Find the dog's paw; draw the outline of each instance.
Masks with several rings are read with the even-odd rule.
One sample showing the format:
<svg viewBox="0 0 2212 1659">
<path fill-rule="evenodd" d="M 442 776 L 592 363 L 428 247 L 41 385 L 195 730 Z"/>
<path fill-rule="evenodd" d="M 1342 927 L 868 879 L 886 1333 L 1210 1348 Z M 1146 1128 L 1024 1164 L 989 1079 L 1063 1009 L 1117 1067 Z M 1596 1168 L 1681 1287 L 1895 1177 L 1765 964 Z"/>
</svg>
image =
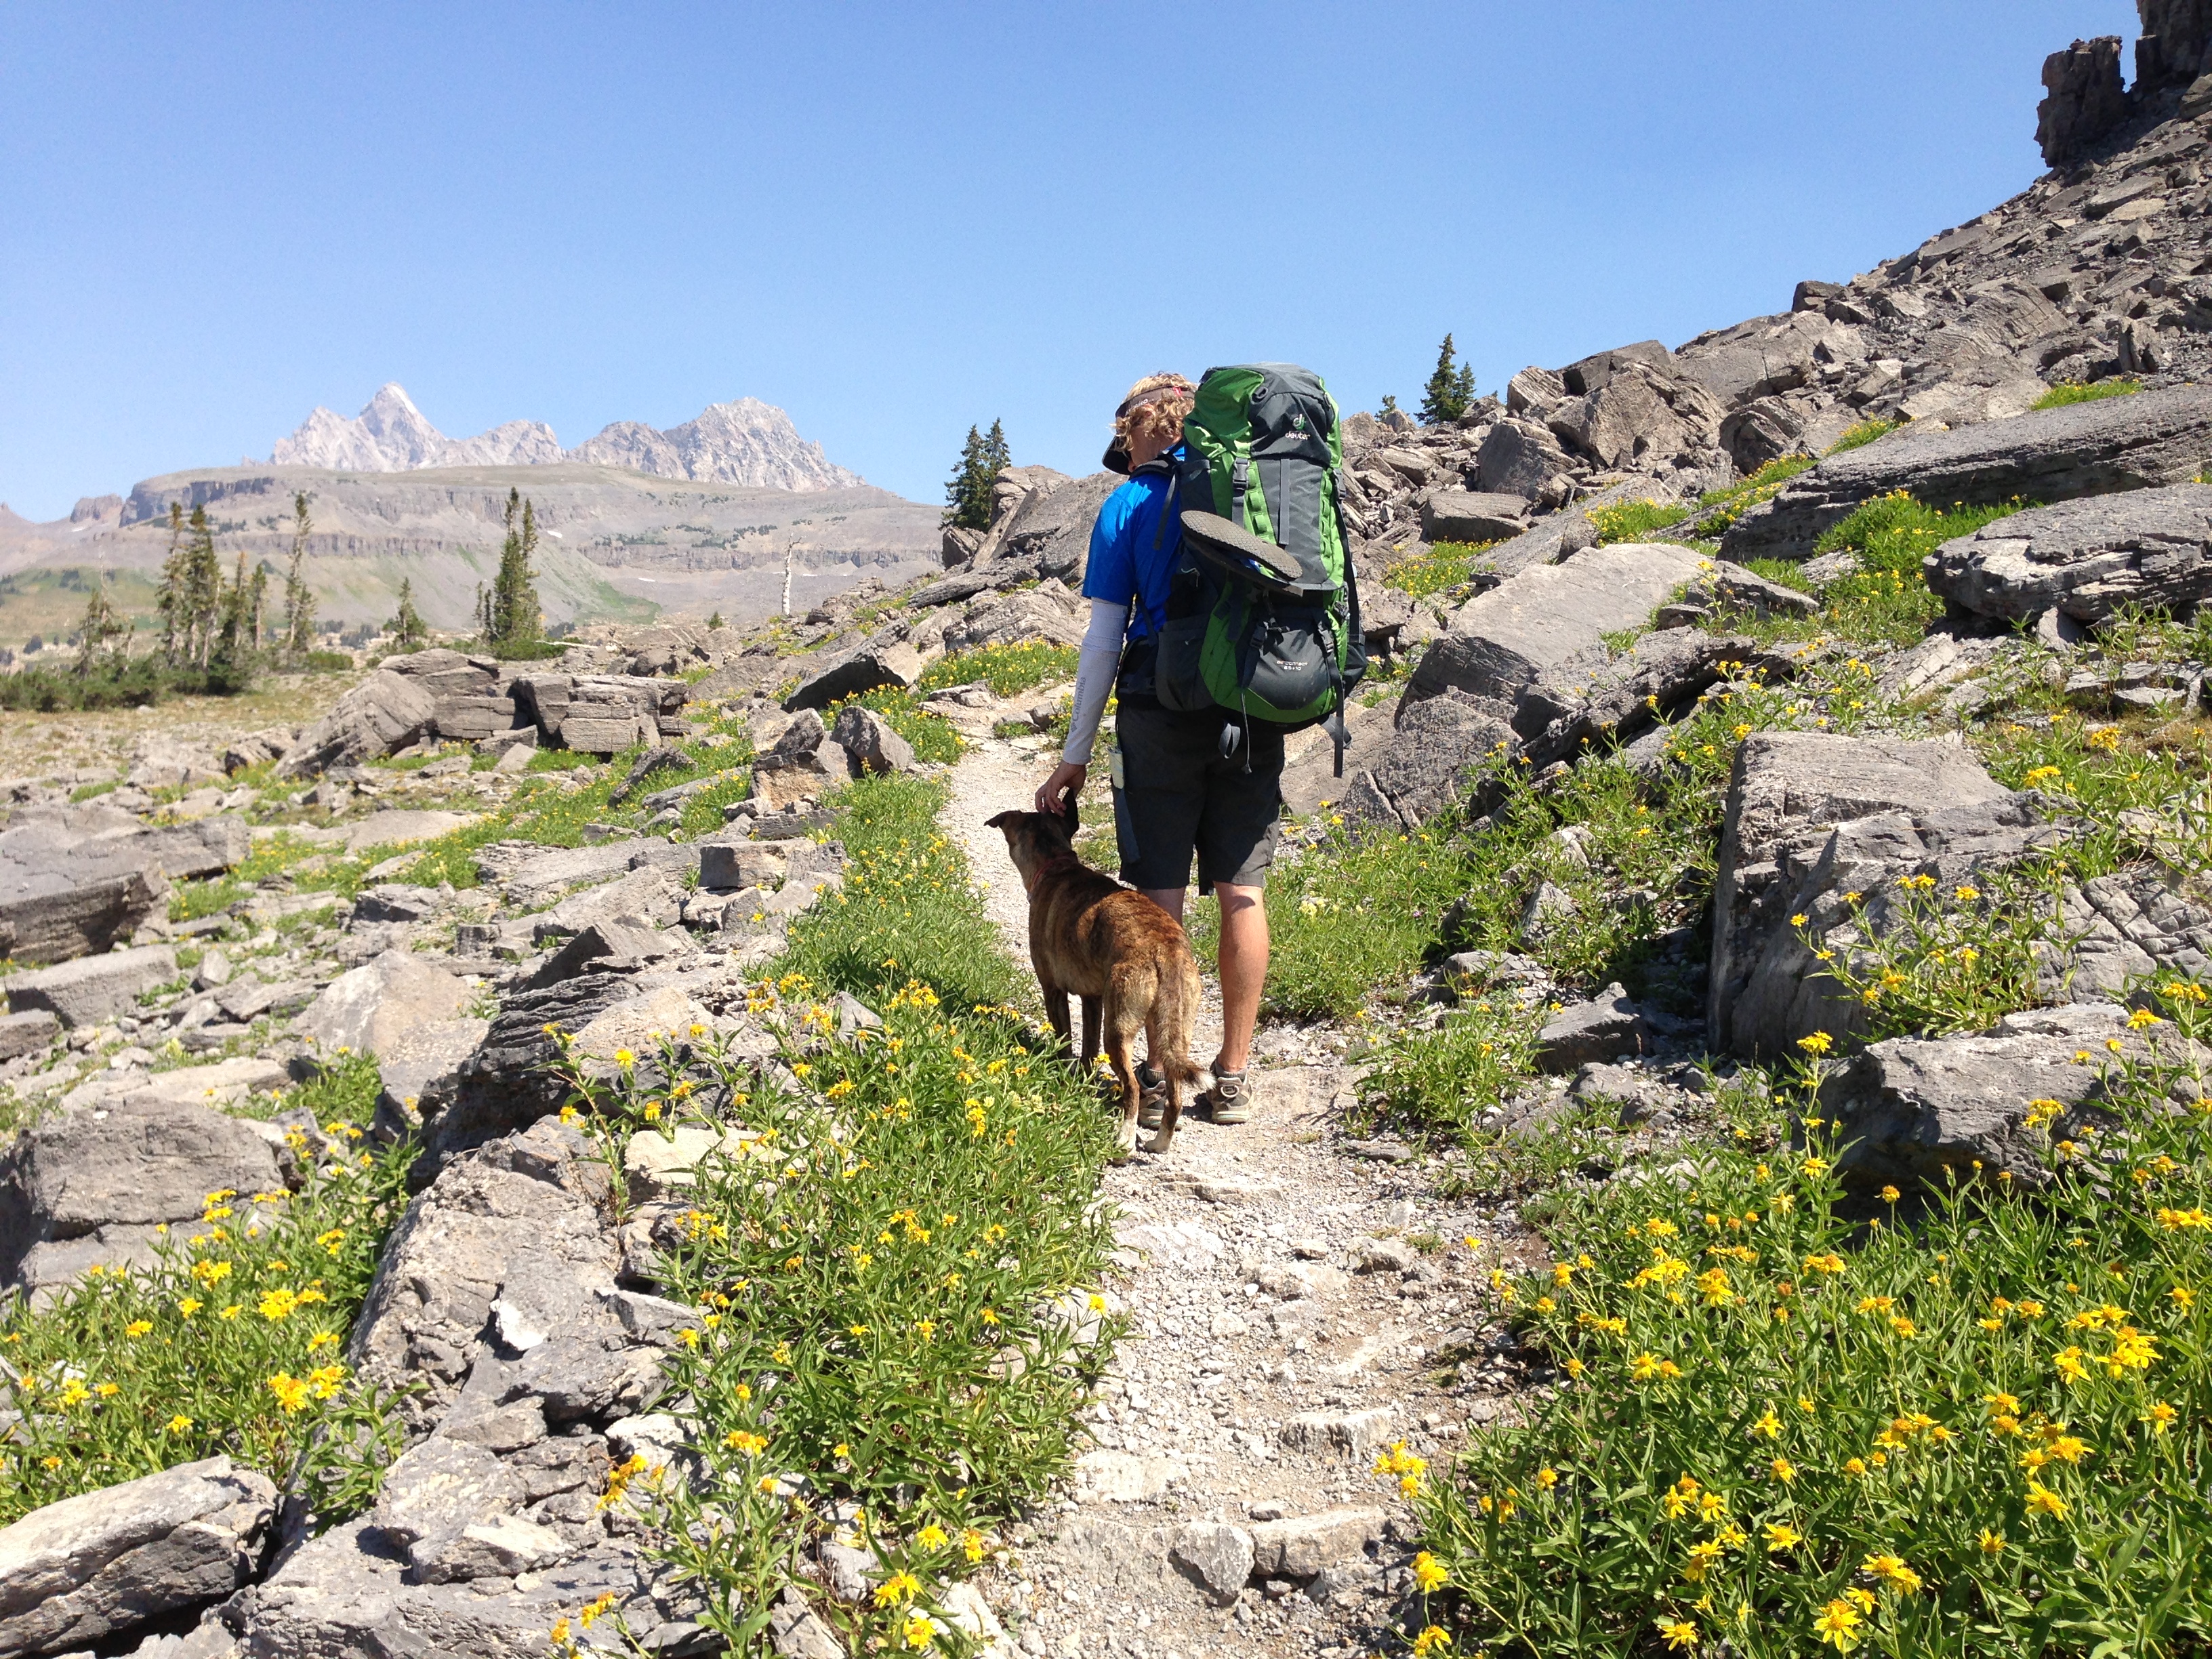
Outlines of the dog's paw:
<svg viewBox="0 0 2212 1659">
<path fill-rule="evenodd" d="M 1164 1130 L 1152 1134 L 1146 1144 L 1145 1149 L 1148 1153 L 1156 1154 L 1165 1153 L 1170 1148 L 1173 1139 L 1173 1131 Z"/>
</svg>

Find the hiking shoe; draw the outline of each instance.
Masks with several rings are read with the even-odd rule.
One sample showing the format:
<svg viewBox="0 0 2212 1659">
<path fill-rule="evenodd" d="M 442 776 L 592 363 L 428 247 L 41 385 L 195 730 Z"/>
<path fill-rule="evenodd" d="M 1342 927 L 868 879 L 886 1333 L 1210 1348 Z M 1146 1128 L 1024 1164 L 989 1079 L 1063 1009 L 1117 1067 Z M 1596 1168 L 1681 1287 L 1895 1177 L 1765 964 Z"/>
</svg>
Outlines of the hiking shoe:
<svg viewBox="0 0 2212 1659">
<path fill-rule="evenodd" d="M 1253 1113 L 1252 1092 L 1245 1073 L 1218 1070 L 1213 1071 L 1213 1085 L 1200 1099 L 1212 1123 L 1218 1125 L 1240 1125 L 1249 1121 Z"/>
<path fill-rule="evenodd" d="M 1139 1087 L 1138 1121 L 1139 1127 L 1158 1130 L 1162 1121 L 1167 1091 L 1166 1079 L 1148 1062 L 1139 1062 L 1135 1070 Z"/>
</svg>

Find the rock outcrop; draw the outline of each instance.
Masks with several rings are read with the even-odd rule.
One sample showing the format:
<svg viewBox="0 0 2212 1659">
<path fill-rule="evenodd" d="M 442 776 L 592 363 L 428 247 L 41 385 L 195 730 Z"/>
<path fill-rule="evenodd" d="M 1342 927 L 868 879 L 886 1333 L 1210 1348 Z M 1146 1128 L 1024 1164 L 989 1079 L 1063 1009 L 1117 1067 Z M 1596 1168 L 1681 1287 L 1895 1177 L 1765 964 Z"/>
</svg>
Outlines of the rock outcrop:
<svg viewBox="0 0 2212 1659">
<path fill-rule="evenodd" d="M 2100 624 L 2129 605 L 2187 617 L 2212 592 L 2212 486 L 2185 483 L 2070 501 L 2014 514 L 1937 547 L 1925 562 L 1929 586 L 1963 617 L 2001 622 L 2031 620 L 2053 608 L 2079 623 Z"/>
</svg>

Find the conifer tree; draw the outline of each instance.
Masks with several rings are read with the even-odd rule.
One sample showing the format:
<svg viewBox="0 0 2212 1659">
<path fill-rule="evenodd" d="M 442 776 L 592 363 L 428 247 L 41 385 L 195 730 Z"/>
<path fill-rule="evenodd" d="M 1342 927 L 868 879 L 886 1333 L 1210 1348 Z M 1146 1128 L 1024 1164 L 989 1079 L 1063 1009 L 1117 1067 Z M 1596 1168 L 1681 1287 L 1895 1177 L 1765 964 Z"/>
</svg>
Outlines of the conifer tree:
<svg viewBox="0 0 2212 1659">
<path fill-rule="evenodd" d="M 182 504 L 173 501 L 169 504 L 169 545 L 161 569 L 156 606 L 161 626 L 161 650 L 166 664 L 176 665 L 185 649 L 188 633 L 187 558 Z"/>
<path fill-rule="evenodd" d="M 251 580 L 249 599 L 251 642 L 252 649 L 258 654 L 264 649 L 265 633 L 265 617 L 270 570 L 265 560 L 257 564 Z"/>
<path fill-rule="evenodd" d="M 499 568 L 491 589 L 483 600 L 483 629 L 486 643 L 495 651 L 520 651 L 537 644 L 543 636 L 543 620 L 534 585 L 533 559 L 538 541 L 532 503 L 512 489 L 505 515 L 507 532 Z"/>
<path fill-rule="evenodd" d="M 1475 390 L 1472 367 L 1456 364 L 1454 338 L 1449 332 L 1443 341 L 1436 369 L 1425 386 L 1419 418 L 1426 425 L 1445 424 L 1460 419 L 1474 400 Z"/>
<path fill-rule="evenodd" d="M 189 521 L 191 534 L 187 545 L 185 580 L 190 661 L 203 671 L 209 666 L 220 619 L 223 594 L 222 575 L 212 532 L 204 505 L 194 506 Z"/>
<path fill-rule="evenodd" d="M 428 640 L 427 626 L 416 611 L 411 596 L 411 580 L 404 576 L 398 597 L 398 611 L 390 626 L 396 643 L 405 650 L 419 649 Z"/>
<path fill-rule="evenodd" d="M 294 537 L 286 580 L 283 654 L 294 662 L 302 659 L 313 646 L 313 597 L 304 578 L 303 559 L 312 527 L 306 492 L 295 492 Z"/>
<path fill-rule="evenodd" d="M 711 614 L 707 625 L 710 630 L 720 629 L 725 625 L 718 609 Z"/>
<path fill-rule="evenodd" d="M 82 678 L 88 677 L 97 668 L 100 653 L 112 641 L 124 641 L 115 650 L 116 667 L 127 653 L 127 640 L 133 630 L 122 621 L 107 599 L 106 576 L 102 573 L 88 599 L 80 636 L 80 651 L 75 672 Z"/>
<path fill-rule="evenodd" d="M 964 443 L 959 461 L 946 487 L 947 506 L 941 521 L 946 526 L 981 531 L 989 528 L 993 492 L 999 476 L 1011 462 L 1001 421 L 994 420 L 988 435 L 971 426 Z"/>
<path fill-rule="evenodd" d="M 210 668 L 235 684 L 250 675 L 252 647 L 250 640 L 252 581 L 247 570 L 246 555 L 242 550 L 238 556 L 234 575 L 229 582 L 222 583 L 218 568 L 217 583 L 221 593 L 216 618 L 211 627 L 212 642 L 207 657 Z"/>
</svg>

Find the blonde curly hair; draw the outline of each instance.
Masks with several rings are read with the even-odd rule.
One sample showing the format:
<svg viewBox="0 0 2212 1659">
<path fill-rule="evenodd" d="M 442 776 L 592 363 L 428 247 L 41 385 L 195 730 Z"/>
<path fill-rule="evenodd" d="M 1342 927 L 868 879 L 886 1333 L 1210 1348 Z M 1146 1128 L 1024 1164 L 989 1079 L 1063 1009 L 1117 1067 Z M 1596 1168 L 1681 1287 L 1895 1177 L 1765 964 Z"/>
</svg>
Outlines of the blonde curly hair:
<svg viewBox="0 0 2212 1659">
<path fill-rule="evenodd" d="M 1182 421 L 1194 405 L 1195 387 L 1185 378 L 1171 372 L 1162 372 L 1142 378 L 1133 386 L 1115 414 L 1115 437 L 1117 448 L 1130 452 L 1139 441 L 1164 439 L 1171 443 L 1180 434 Z"/>
</svg>

